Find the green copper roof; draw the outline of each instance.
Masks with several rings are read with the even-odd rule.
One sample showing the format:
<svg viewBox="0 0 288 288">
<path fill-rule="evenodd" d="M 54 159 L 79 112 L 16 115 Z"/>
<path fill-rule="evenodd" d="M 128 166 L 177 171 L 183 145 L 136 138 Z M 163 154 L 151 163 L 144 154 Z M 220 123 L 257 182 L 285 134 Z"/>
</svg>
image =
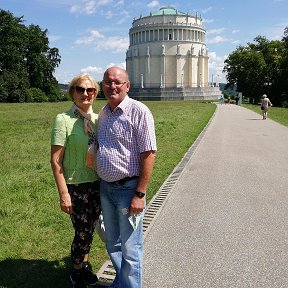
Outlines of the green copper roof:
<svg viewBox="0 0 288 288">
<path fill-rule="evenodd" d="M 154 13 L 152 13 L 152 16 L 169 15 L 186 15 L 185 13 L 181 12 L 174 8 L 170 7 L 163 7 L 159 9 L 160 10 Z"/>
</svg>

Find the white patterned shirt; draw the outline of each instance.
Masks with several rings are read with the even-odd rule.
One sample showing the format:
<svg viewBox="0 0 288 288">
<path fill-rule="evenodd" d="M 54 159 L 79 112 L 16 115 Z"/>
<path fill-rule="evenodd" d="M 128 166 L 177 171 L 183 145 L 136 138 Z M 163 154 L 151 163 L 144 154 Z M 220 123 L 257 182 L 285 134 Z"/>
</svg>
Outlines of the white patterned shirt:
<svg viewBox="0 0 288 288">
<path fill-rule="evenodd" d="M 99 146 L 96 158 L 97 168 L 97 172 L 100 178 L 107 182 L 113 182 L 128 177 L 139 176 L 140 170 L 140 153 L 148 151 L 157 151 L 154 120 L 151 112 L 146 105 L 127 96 L 122 101 L 112 112 L 108 104 L 101 110 L 98 120 L 98 144 Z"/>
</svg>

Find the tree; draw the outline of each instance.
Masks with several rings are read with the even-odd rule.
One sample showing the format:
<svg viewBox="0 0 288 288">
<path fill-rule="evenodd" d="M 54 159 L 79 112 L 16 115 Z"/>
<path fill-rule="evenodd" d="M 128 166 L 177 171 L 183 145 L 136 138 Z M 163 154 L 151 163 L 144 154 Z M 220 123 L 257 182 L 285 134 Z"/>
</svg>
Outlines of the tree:
<svg viewBox="0 0 288 288">
<path fill-rule="evenodd" d="M 237 50 L 230 54 L 225 63 L 224 71 L 227 73 L 227 77 L 228 83 L 227 87 L 237 85 L 237 91 L 242 92 L 246 96 L 252 101 L 256 101 L 261 96 L 258 94 L 263 92 L 259 90 L 259 86 L 263 85 L 265 81 L 265 72 L 266 66 L 262 54 L 257 52 L 253 50 L 249 47 L 244 47 L 240 46 Z"/>
<path fill-rule="evenodd" d="M 25 91 L 29 86 L 29 82 L 27 78 L 28 75 L 26 66 L 24 53 L 26 40 L 25 26 L 21 24 L 22 18 L 13 17 L 10 13 L 0 10 L 0 81 L 1 85 L 0 96 L 0 101 L 11 102 L 25 102 Z"/>
<path fill-rule="evenodd" d="M 282 47 L 276 51 L 281 54 L 280 55 L 281 60 L 280 61 L 279 68 L 281 72 L 281 77 L 280 81 L 281 89 L 284 92 L 281 94 L 282 106 L 288 108 L 288 84 L 287 86 L 288 80 L 288 27 L 286 27 L 284 31 L 284 35 L 282 39 Z"/>
<path fill-rule="evenodd" d="M 288 58 L 285 58 L 284 53 L 287 57 L 287 48 L 284 47 L 288 37 L 288 29 L 286 28 L 284 32 L 284 36 L 282 41 L 275 40 L 271 42 L 262 36 L 258 36 L 255 38 L 253 43 L 248 43 L 246 47 L 241 46 L 231 53 L 225 61 L 225 65 L 223 71 L 227 73 L 227 78 L 228 82 L 226 86 L 237 85 L 237 91 L 241 92 L 250 99 L 250 102 L 258 103 L 259 99 L 264 93 L 269 95 L 269 97 L 275 105 L 282 105 L 288 99 L 284 96 L 287 95 L 287 88 L 285 87 L 287 82 L 287 62 Z"/>
<path fill-rule="evenodd" d="M 24 17 L 14 17 L 11 13 L 0 9 L 0 95 L 0 101 L 5 102 L 27 102 L 27 89 L 34 88 L 40 89 L 49 99 L 51 95 L 51 101 L 60 97 L 55 97 L 55 93 L 60 95 L 60 89 L 58 83 L 53 74 L 57 66 L 59 66 L 61 59 L 58 49 L 49 47 L 49 41 L 47 35 L 47 30 L 41 30 L 39 26 L 35 25 L 26 26 L 22 24 Z M 8 75 L 13 75 L 13 77 L 8 77 Z M 8 88 L 13 86 L 13 90 Z M 33 97 L 29 97 L 30 101 Z"/>
</svg>

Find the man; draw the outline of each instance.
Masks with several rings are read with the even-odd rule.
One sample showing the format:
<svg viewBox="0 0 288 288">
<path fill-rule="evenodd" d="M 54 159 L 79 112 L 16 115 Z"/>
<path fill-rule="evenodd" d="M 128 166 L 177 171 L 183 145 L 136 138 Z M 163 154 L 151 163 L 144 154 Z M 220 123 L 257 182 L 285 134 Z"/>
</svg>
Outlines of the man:
<svg viewBox="0 0 288 288">
<path fill-rule="evenodd" d="M 106 247 L 116 272 L 116 276 L 113 283 L 110 287 L 116 288 L 142 288 L 142 262 L 143 246 L 142 233 L 146 191 L 153 168 L 156 150 L 156 140 L 153 116 L 147 106 L 140 102 L 132 99 L 127 95 L 130 85 L 127 72 L 119 67 L 111 67 L 105 71 L 102 83 L 102 89 L 109 103 L 101 111 L 99 115 L 98 132 L 97 172 L 101 179 L 100 186 L 100 194 L 106 233 Z"/>
</svg>

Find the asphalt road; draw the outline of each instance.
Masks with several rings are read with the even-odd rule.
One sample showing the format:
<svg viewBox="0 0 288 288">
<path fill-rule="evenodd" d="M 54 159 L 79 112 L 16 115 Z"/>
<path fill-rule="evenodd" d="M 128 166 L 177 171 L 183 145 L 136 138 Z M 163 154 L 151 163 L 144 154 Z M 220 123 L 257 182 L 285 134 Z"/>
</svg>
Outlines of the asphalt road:
<svg viewBox="0 0 288 288">
<path fill-rule="evenodd" d="M 224 287 L 246 288 L 255 287 L 275 288 L 288 287 L 288 128 L 269 119 L 265 120 L 258 114 L 239 106 L 219 104 L 210 125 L 173 188 L 170 195 L 146 237 L 144 244 L 144 288 L 195 287 L 219 288 Z"/>
</svg>

